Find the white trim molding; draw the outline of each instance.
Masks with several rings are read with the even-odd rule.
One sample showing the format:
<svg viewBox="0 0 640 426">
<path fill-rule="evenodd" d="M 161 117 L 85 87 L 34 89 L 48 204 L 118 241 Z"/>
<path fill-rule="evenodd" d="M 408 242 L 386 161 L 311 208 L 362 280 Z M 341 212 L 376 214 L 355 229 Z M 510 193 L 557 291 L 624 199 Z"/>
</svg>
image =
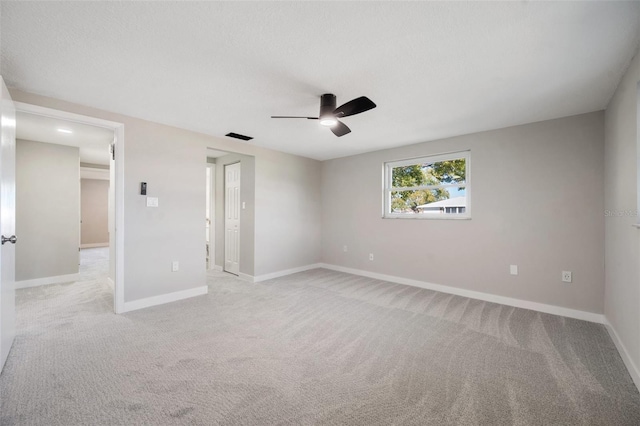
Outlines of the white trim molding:
<svg viewBox="0 0 640 426">
<path fill-rule="evenodd" d="M 123 308 L 124 308 L 123 313 L 145 308 L 164 304 L 181 300 L 206 294 L 208 293 L 208 288 L 206 285 L 190 289 L 151 297 L 128 302 L 125 302 Z"/>
<path fill-rule="evenodd" d="M 626 347 L 623 343 L 612 324 L 605 318 L 605 326 L 619 353 L 633 381 L 638 389 L 640 389 L 640 371 L 633 361 Z"/>
<path fill-rule="evenodd" d="M 237 276 L 239 279 L 246 282 L 253 283 L 255 282 L 254 277 L 254 276 L 240 272 Z M 236 275 L 231 273 L 230 273 L 232 275 Z M 228 271 L 223 271 L 226 272 Z"/>
<path fill-rule="evenodd" d="M 336 271 L 407 285 L 470 298 L 495 303 L 561 316 L 602 324 L 606 323 L 604 315 L 590 312 L 524 300 L 464 289 L 421 281 L 361 270 L 329 264 L 321 263 L 320 267 Z"/>
<path fill-rule="evenodd" d="M 109 247 L 109 242 L 104 242 L 106 243 L 99 243 L 81 244 L 80 247 L 81 249 L 92 248 L 96 248 Z"/>
<path fill-rule="evenodd" d="M 294 268 L 274 272 L 253 277 L 253 281 L 255 283 L 264 281 L 289 275 L 310 270 L 315 269 L 321 268 L 323 264 L 317 263 L 316 264 L 312 264 Z"/>
<path fill-rule="evenodd" d="M 35 279 L 25 280 L 15 282 L 15 288 L 19 289 L 40 286 L 45 285 L 74 282 L 78 281 L 80 277 L 79 273 L 72 274 L 39 278 Z"/>
<path fill-rule="evenodd" d="M 241 273 L 237 274 L 238 278 L 245 282 L 256 283 L 289 275 L 309 270 L 323 267 L 323 264 L 318 263 L 274 272 L 256 276 L 249 275 L 249 274 Z"/>
</svg>

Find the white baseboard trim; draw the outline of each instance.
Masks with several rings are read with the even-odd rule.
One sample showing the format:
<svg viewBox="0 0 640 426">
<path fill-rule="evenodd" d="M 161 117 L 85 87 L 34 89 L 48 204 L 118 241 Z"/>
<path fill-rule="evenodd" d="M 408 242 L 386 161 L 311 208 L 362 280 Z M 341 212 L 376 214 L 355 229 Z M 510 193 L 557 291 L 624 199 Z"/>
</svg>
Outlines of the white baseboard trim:
<svg viewBox="0 0 640 426">
<path fill-rule="evenodd" d="M 189 298 L 206 294 L 208 293 L 208 288 L 206 285 L 186 290 L 160 295 L 128 302 L 124 303 L 123 313 L 158 305 L 164 304 Z"/>
<path fill-rule="evenodd" d="M 217 271 L 222 272 L 223 270 L 222 266 L 218 265 L 214 265 L 211 269 L 215 271 Z"/>
<path fill-rule="evenodd" d="M 274 272 L 253 277 L 253 282 L 259 282 L 281 277 L 305 271 L 322 267 L 320 263 L 315 263 L 317 264 L 312 264 L 294 268 Z"/>
<path fill-rule="evenodd" d="M 640 371 L 633 361 L 628 351 L 611 323 L 605 318 L 605 326 L 619 353 L 633 381 L 638 389 L 640 389 Z"/>
<path fill-rule="evenodd" d="M 80 247 L 82 249 L 88 248 L 92 248 L 109 247 L 109 242 L 105 242 L 107 243 L 97 243 L 85 244 L 81 244 Z"/>
<path fill-rule="evenodd" d="M 321 263 L 319 267 L 352 274 L 412 286 L 436 291 L 490 302 L 562 316 L 602 324 L 606 323 L 604 315 L 600 314 L 535 302 L 464 289 L 421 281 L 388 275 L 329 264 Z"/>
<path fill-rule="evenodd" d="M 242 281 L 251 282 L 249 283 L 254 283 L 254 276 L 243 273 L 239 273 L 238 276 Z"/>
<path fill-rule="evenodd" d="M 35 279 L 18 281 L 15 282 L 15 288 L 18 289 L 33 287 L 52 284 L 64 283 L 69 282 L 78 281 L 80 277 L 78 272 L 77 274 L 72 274 L 39 278 Z"/>
</svg>

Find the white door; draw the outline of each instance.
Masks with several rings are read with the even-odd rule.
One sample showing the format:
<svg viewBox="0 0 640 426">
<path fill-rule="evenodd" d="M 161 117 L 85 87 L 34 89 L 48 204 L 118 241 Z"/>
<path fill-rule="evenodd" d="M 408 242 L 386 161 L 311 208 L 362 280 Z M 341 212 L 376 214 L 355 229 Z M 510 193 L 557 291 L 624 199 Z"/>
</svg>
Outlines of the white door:
<svg viewBox="0 0 640 426">
<path fill-rule="evenodd" d="M 2 77 L 0 77 L 1 88 L 0 107 L 0 125 L 1 129 L 0 150 L 0 232 L 2 236 L 2 244 L 0 248 L 0 371 L 2 370 L 12 345 L 15 333 L 15 193 L 15 108 Z"/>
<path fill-rule="evenodd" d="M 241 170 L 240 163 L 238 163 L 224 166 L 225 174 L 225 267 L 225 271 L 238 275 L 239 271 L 240 231 L 240 180 Z"/>
</svg>

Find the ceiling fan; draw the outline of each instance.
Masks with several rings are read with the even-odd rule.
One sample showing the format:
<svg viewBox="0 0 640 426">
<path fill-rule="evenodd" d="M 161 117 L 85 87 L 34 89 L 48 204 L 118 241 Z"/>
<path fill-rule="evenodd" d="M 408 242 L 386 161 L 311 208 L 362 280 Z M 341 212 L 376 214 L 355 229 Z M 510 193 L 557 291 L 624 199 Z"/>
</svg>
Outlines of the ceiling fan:
<svg viewBox="0 0 640 426">
<path fill-rule="evenodd" d="M 313 120 L 320 120 L 321 125 L 329 127 L 334 134 L 339 137 L 344 136 L 352 131 L 347 126 L 337 119 L 342 118 L 358 114 L 367 111 L 376 107 L 376 104 L 368 98 L 363 96 L 352 100 L 336 108 L 336 96 L 332 94 L 325 94 L 321 96 L 321 101 L 319 117 L 287 116 L 271 116 L 271 118 L 301 118 Z"/>
</svg>

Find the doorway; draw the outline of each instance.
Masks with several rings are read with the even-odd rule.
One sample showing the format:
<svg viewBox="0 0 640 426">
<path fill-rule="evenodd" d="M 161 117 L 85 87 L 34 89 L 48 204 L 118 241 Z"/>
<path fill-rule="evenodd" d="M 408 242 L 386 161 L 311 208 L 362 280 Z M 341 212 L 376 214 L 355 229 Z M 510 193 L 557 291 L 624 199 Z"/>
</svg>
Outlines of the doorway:
<svg viewBox="0 0 640 426">
<path fill-rule="evenodd" d="M 209 270 L 234 274 L 243 280 L 253 282 L 254 264 L 255 218 L 255 156 L 220 150 L 207 147 L 206 165 L 212 167 L 212 186 L 210 219 L 212 223 L 210 238 L 211 256 Z M 228 176 L 229 172 L 235 170 L 234 176 Z"/>
<path fill-rule="evenodd" d="M 124 195 L 124 170 L 123 166 L 124 138 L 124 124 L 42 107 L 16 102 L 16 110 L 18 114 L 17 124 L 20 129 L 20 116 L 27 117 L 47 123 L 58 122 L 58 126 L 54 132 L 68 135 L 72 132 L 93 129 L 97 134 L 110 135 L 110 142 L 103 139 L 100 144 L 95 144 L 93 153 L 89 142 L 84 148 L 78 145 L 78 167 L 87 182 L 100 179 L 110 181 L 107 197 L 108 210 L 107 217 L 108 240 L 104 241 L 104 232 L 98 237 L 101 241 L 83 243 L 79 231 L 83 223 L 78 223 L 78 232 L 76 236 L 77 258 L 85 258 L 85 262 L 93 262 L 92 267 L 99 263 L 100 267 L 93 270 L 108 274 L 108 282 L 113 290 L 113 308 L 115 313 L 124 312 L 124 283 L 123 279 L 124 251 L 124 219 L 123 201 Z M 79 172 L 75 177 L 78 194 L 82 189 L 82 180 Z M 82 256 L 80 250 L 84 244 L 84 249 L 95 251 Z M 80 216 L 80 199 L 77 204 L 78 220 Z M 24 136 L 29 139 L 35 139 L 35 136 Z M 68 148 L 70 144 L 60 144 Z"/>
</svg>

